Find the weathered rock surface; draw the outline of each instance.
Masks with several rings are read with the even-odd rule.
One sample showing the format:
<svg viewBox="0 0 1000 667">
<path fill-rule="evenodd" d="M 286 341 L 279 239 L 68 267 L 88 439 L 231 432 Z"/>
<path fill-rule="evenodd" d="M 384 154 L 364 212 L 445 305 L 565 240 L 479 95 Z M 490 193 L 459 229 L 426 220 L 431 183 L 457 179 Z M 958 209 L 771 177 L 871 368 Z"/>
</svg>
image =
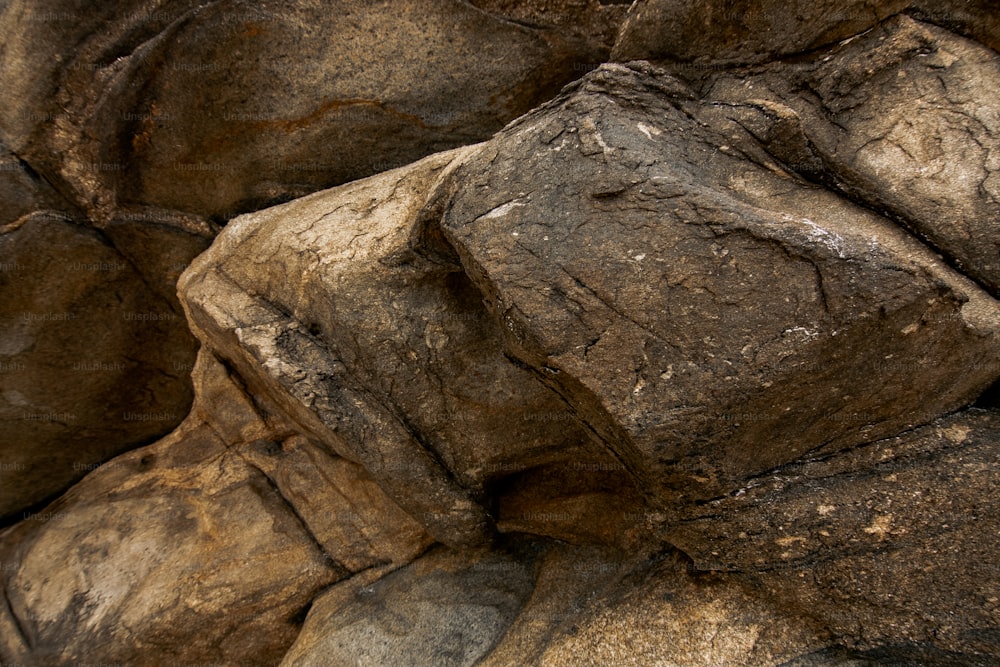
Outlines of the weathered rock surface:
<svg viewBox="0 0 1000 667">
<path fill-rule="evenodd" d="M 671 511 L 739 489 L 750 477 L 807 455 L 821 455 L 900 432 L 969 403 L 998 376 L 1000 310 L 995 300 L 890 221 L 778 170 L 758 146 L 712 128 L 712 105 L 699 102 L 678 81 L 645 66 L 606 65 L 579 86 L 510 126 L 453 170 L 454 190 L 441 226 L 502 327 L 506 349 L 555 389 L 640 481 L 644 490 Z"/>
<path fill-rule="evenodd" d="M 193 394 L 186 380 L 198 345 L 188 332 L 179 306 L 172 305 L 166 286 L 153 283 L 155 276 L 142 276 L 104 233 L 81 225 L 58 210 L 35 210 L 0 231 L 0 322 L 0 457 L 0 517 L 9 518 L 61 491 L 110 457 L 164 435 L 182 421 L 190 407 Z M 161 257 L 193 256 L 206 240 L 195 237 L 194 247 L 177 244 Z"/>
<path fill-rule="evenodd" d="M 738 3 L 715 0 L 639 0 L 632 5 L 612 54 L 616 61 L 662 59 L 711 67 L 761 62 L 815 50 L 868 30 L 884 19 L 906 8 L 910 0 L 877 1 L 873 0 L 826 1 L 748 0 Z"/>
<path fill-rule="evenodd" d="M 706 96 L 727 104 L 726 113 L 760 137 L 774 155 L 805 176 L 831 185 L 871 208 L 888 213 L 945 255 L 948 260 L 996 294 L 1000 293 L 1000 107 L 994 92 L 1000 84 L 1000 65 L 995 52 L 975 42 L 902 15 L 835 49 L 814 64 L 769 67 L 756 76 L 719 77 Z"/>
<path fill-rule="evenodd" d="M 427 158 L 417 164 L 234 220 L 182 278 L 180 285 L 194 330 L 205 343 L 231 363 L 259 390 L 276 397 L 291 419 L 339 453 L 364 465 L 393 498 L 445 543 L 460 544 L 487 541 L 492 529 L 487 503 L 490 483 L 516 472 L 558 461 L 589 465 L 614 464 L 569 412 L 560 398 L 503 356 L 499 330 L 484 308 L 481 298 L 445 246 L 434 247 L 436 231 L 424 227 L 437 210 L 435 184 L 446 178 L 448 165 L 470 148 Z"/>
<path fill-rule="evenodd" d="M 994 489 L 1000 457 L 1000 412 L 971 410 L 897 437 L 856 448 L 829 458 L 791 465 L 750 482 L 745 490 L 703 505 L 696 515 L 669 529 L 668 539 L 693 558 L 697 568 L 760 574 L 750 577 L 780 601 L 782 608 L 797 608 L 867 650 L 892 641 L 957 653 L 997 652 L 992 632 L 1000 623 L 1000 570 L 990 553 L 1000 532 Z"/>
<path fill-rule="evenodd" d="M 1000 50 L 1000 16 L 997 12 L 997 4 L 995 0 L 914 0 L 909 7 L 909 13 L 918 18 L 941 26 L 959 34 L 971 37 L 995 50 Z"/>
<path fill-rule="evenodd" d="M 29 665 L 129 664 L 438 665 L 995 665 L 1000 659 L 997 477 L 1000 413 L 994 406 L 1000 361 L 995 189 L 998 63 L 992 2 L 808 4 L 639 1 L 632 6 L 614 55 L 655 61 L 604 65 L 484 143 L 438 153 L 396 170 L 388 166 L 481 138 L 600 61 L 628 3 L 587 0 L 364 3 L 246 5 L 222 0 L 206 4 L 137 2 L 94 10 L 74 24 L 75 5 L 43 14 L 19 2 L 0 3 L 0 76 L 17 98 L 0 111 L 0 165 L 0 275 L 10 324 L 0 336 L 2 398 L 4 501 L 14 508 L 63 487 L 7 460 L 92 455 L 80 475 L 135 434 L 108 430 L 110 410 L 164 400 L 190 368 L 194 345 L 179 320 L 148 315 L 184 312 L 202 347 L 192 373 L 196 403 L 174 433 L 99 467 L 49 506 L 0 531 L 0 662 Z M 59 357 L 128 349 L 131 366 L 77 379 L 58 369 Z M 195 262 L 224 216 L 376 171 L 386 172 L 234 219 Z M 87 406 L 92 425 L 15 416 L 27 405 L 70 414 L 70 405 Z M 122 268 L 74 277 L 66 266 L 104 266 L 114 259 Z M 163 325 L 146 338 L 123 339 L 135 322 Z"/>
<path fill-rule="evenodd" d="M 63 392 L 62 379 L 22 358 L 1 361 L 33 384 L 34 399 L 47 414 L 78 415 L 72 434 L 48 425 L 37 435 L 16 424 L 3 441 L 21 452 L 10 465 L 36 467 L 21 454 L 33 449 L 35 459 L 59 447 L 80 450 L 57 455 L 56 469 L 78 464 L 77 474 L 58 473 L 43 483 L 35 472 L 5 485 L 0 517 L 50 496 L 108 457 L 168 432 L 182 420 L 192 397 L 188 379 L 195 343 L 187 332 L 176 297 L 176 279 L 192 258 L 205 249 L 218 228 L 207 222 L 401 165 L 436 151 L 484 138 L 602 60 L 607 54 L 624 11 L 594 2 L 537 8 L 521 3 L 484 2 L 482 9 L 454 0 L 406 2 L 267 3 L 250 8 L 240 3 L 137 0 L 94 8 L 76 3 L 4 3 L 0 10 L 0 142 L 12 149 L 0 148 L 0 225 L 49 209 L 98 229 L 107 250 L 81 264 L 128 267 L 113 288 L 127 308 L 165 319 L 139 328 L 120 321 L 108 302 L 92 303 L 93 317 L 61 326 L 59 336 L 72 343 L 61 360 L 38 348 L 55 369 L 68 360 L 90 364 L 98 374 Z M 45 284 L 49 300 L 71 301 L 81 295 L 57 293 L 69 276 L 59 262 L 31 268 L 32 281 Z M 4 311 L 46 313 L 53 304 L 18 295 L 6 290 Z M 121 425 L 117 413 L 157 414 L 154 424 Z M 0 263 L 13 266 L 18 259 L 4 256 Z M 84 443 L 89 438 L 102 440 L 98 447 Z"/>
<path fill-rule="evenodd" d="M 295 637 L 311 598 L 325 586 L 360 570 L 410 561 L 430 544 L 425 533 L 378 490 L 363 471 L 296 435 L 243 392 L 238 379 L 213 357 L 203 352 L 194 375 L 200 400 L 183 426 L 159 443 L 124 455 L 102 466 L 43 512 L 3 533 L 0 556 L 6 603 L 0 619 L 4 661 L 59 665 L 87 661 L 158 665 L 201 662 L 233 664 L 275 664 Z"/>
<path fill-rule="evenodd" d="M 58 184 L 98 222 L 124 205 L 155 206 L 219 219 L 407 163 L 430 153 L 483 139 L 581 74 L 580 64 L 600 62 L 608 51 L 608 29 L 617 25 L 613 14 L 598 9 L 549 12 L 565 20 L 585 15 L 591 29 L 517 23 L 457 0 L 418 0 L 410 2 L 263 2 L 251 7 L 229 0 L 206 3 L 135 1 L 91 11 L 67 2 L 43 9 L 26 2 L 8 2 L 0 19 L 0 80 L 13 103 L 0 110 L 0 131 L 15 153 Z"/>
<path fill-rule="evenodd" d="M 11 153 L 0 142 L 0 229 L 17 221 L 24 216 L 41 211 L 55 211 L 66 214 L 68 207 L 67 203 L 25 163 Z"/>
</svg>

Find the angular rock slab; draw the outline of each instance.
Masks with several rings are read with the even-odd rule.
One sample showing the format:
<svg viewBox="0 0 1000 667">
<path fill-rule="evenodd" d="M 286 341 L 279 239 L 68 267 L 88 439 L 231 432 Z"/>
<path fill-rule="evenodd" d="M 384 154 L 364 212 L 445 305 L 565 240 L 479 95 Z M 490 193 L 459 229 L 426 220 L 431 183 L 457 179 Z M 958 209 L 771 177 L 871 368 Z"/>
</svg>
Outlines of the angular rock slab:
<svg viewBox="0 0 1000 667">
<path fill-rule="evenodd" d="M 988 288 L 995 295 L 1000 294 L 1000 104 L 995 93 L 1000 84 L 1000 58 L 993 50 L 937 27 L 902 16 L 889 20 L 867 34 L 830 50 L 828 55 L 809 65 L 771 65 L 757 76 L 721 77 L 706 96 L 736 107 L 729 114 L 762 139 L 775 156 L 806 177 L 828 183 L 874 209 L 887 212 L 948 258 L 956 267 Z"/>
<path fill-rule="evenodd" d="M 503 356 L 500 334 L 454 256 L 427 222 L 439 216 L 448 194 L 438 190 L 452 162 L 469 149 L 434 155 L 408 167 L 235 219 L 181 278 L 180 291 L 195 333 L 211 350 L 237 367 L 257 393 L 270 397 L 294 423 L 344 457 L 363 465 L 389 495 L 440 540 L 453 545 L 483 542 L 493 531 L 488 499 L 493 481 L 527 469 L 560 460 L 596 465 L 613 463 L 555 395 Z"/>
<path fill-rule="evenodd" d="M 58 210 L 35 210 L 0 231 L 0 408 L 0 449 L 4 463 L 0 473 L 0 517 L 9 518 L 61 491 L 108 458 L 164 435 L 183 420 L 192 402 L 189 375 L 197 348 L 166 288 L 148 281 L 103 233 L 81 225 Z M 174 256 L 195 251 L 205 240 L 193 236 L 194 249 L 180 246 Z"/>
<path fill-rule="evenodd" d="M 453 193 L 440 225 L 502 328 L 507 352 L 524 363 L 566 399 L 663 506 L 674 511 L 691 501 L 709 499 L 738 489 L 751 476 L 810 454 L 822 454 L 895 434 L 969 403 L 1000 374 L 1000 310 L 996 301 L 888 220 L 786 174 L 753 142 L 743 151 L 709 125 L 711 106 L 699 104 L 681 83 L 645 65 L 605 65 L 549 104 L 517 121 L 453 169 Z"/>
<path fill-rule="evenodd" d="M 358 466 L 337 458 L 298 435 L 274 415 L 274 407 L 247 396 L 241 379 L 209 353 L 202 352 L 193 374 L 198 397 L 190 418 L 174 433 L 154 445 L 120 456 L 97 469 L 52 505 L 0 535 L 4 604 L 0 608 L 0 659 L 29 664 L 70 664 L 81 659 L 151 665 L 184 663 L 275 664 L 296 637 L 306 608 L 321 588 L 355 572 L 404 565 L 428 547 L 431 541 L 418 524 L 390 501 Z"/>
<path fill-rule="evenodd" d="M 333 4 L 265 2 L 249 7 L 233 0 L 163 3 L 136 0 L 92 13 L 67 2 L 47 6 L 45 13 L 23 2 L 8 2 L 0 22 L 2 86 L 16 102 L 0 114 L 0 127 L 15 152 L 64 188 L 95 220 L 105 220 L 119 205 L 150 205 L 220 219 L 408 163 L 433 152 L 481 140 L 582 74 L 573 65 L 601 61 L 609 49 L 598 37 L 557 28 L 521 25 L 457 0 L 421 0 L 406 3 L 339 0 Z"/>
<path fill-rule="evenodd" d="M 814 50 L 866 31 L 887 17 L 906 8 L 910 0 L 877 1 L 873 0 L 826 1 L 748 0 L 738 3 L 709 0 L 640 0 L 633 4 L 613 50 L 612 58 L 617 61 L 661 59 L 686 63 L 691 62 L 707 67 L 754 63 Z"/>
</svg>

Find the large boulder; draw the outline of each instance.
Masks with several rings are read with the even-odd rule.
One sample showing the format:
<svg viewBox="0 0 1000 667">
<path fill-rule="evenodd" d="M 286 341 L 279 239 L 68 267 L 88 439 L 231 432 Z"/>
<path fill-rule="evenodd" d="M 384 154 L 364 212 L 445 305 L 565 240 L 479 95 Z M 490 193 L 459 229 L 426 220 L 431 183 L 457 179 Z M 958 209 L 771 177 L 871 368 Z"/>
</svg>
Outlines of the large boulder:
<svg viewBox="0 0 1000 667">
<path fill-rule="evenodd" d="M 640 64 L 604 66 L 551 103 L 517 121 L 452 169 L 453 189 L 440 226 L 502 329 L 505 349 L 563 397 L 637 479 L 648 495 L 669 512 L 740 489 L 751 477 L 808 455 L 821 456 L 909 429 L 971 402 L 1000 375 L 1000 304 L 891 221 L 780 170 L 748 134 L 730 136 L 710 101 L 701 102 L 677 80 Z"/>
<path fill-rule="evenodd" d="M 0 534 L 4 604 L 0 606 L 0 656 L 5 661 L 39 665 L 77 664 L 82 661 L 153 665 L 185 663 L 275 664 L 295 638 L 312 598 L 325 586 L 360 571 L 406 564 L 429 545 L 426 533 L 378 490 L 364 471 L 295 434 L 263 403 L 244 394 L 241 380 L 213 356 L 203 353 L 194 374 L 199 398 L 190 418 L 165 440 L 107 462 L 51 506 Z"/>
<path fill-rule="evenodd" d="M 893 217 L 996 295 L 1000 294 L 1000 105 L 994 92 L 1000 84 L 1000 64 L 996 52 L 976 42 L 931 25 L 900 15 L 858 38 L 830 50 L 828 56 L 808 64 L 776 65 L 736 76 L 720 75 L 705 96 L 720 103 L 719 111 L 752 131 L 788 169 L 839 190 L 858 201 Z"/>
<path fill-rule="evenodd" d="M 197 347 L 160 270 L 145 274 L 102 233 L 55 210 L 36 210 L 19 218 L 19 222 L 0 229 L 0 318 L 5 322 L 0 334 L 0 453 L 4 461 L 0 474 L 0 517 L 8 519 L 63 490 L 109 458 L 167 434 L 183 420 L 193 400 L 188 376 Z M 206 244 L 205 238 L 173 231 L 189 245 L 177 244 L 161 258 L 187 261 Z"/>
<path fill-rule="evenodd" d="M 567 410 L 565 404 L 524 369 L 504 358 L 499 328 L 483 307 L 482 299 L 432 224 L 447 196 L 437 185 L 447 182 L 450 163 L 474 149 L 459 149 L 365 180 L 235 219 L 181 278 L 180 288 L 192 327 L 204 344 L 237 367 L 257 391 L 270 395 L 300 427 L 346 457 L 363 464 L 387 492 L 441 541 L 454 545 L 487 541 L 493 530 L 489 509 L 494 484 L 505 477 L 550 464 L 611 467 L 615 463 Z M 620 489 L 627 491 L 630 483 L 624 473 Z"/>
<path fill-rule="evenodd" d="M 0 18 L 0 82 L 13 103 L 0 110 L 0 131 L 15 153 L 52 179 L 96 220 L 105 220 L 120 206 L 137 205 L 178 210 L 219 219 L 410 162 L 430 153 L 483 139 L 581 74 L 580 64 L 600 62 L 609 50 L 607 26 L 616 25 L 616 16 L 592 2 L 587 9 L 553 11 L 564 26 L 511 21 L 495 3 L 482 3 L 491 13 L 458 0 L 297 2 L 270 1 L 248 6 L 235 0 L 210 3 L 139 0 L 92 9 L 68 0 L 42 9 L 20 0 L 7 3 Z M 566 28 L 573 15 L 584 17 L 591 29 Z"/>
</svg>

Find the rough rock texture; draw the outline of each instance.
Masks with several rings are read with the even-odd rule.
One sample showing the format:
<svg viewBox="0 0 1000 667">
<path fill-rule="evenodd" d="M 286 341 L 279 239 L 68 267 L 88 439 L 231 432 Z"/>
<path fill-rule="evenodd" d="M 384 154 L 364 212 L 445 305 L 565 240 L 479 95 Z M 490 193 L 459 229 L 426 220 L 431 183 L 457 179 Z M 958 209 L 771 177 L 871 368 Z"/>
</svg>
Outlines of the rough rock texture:
<svg viewBox="0 0 1000 667">
<path fill-rule="evenodd" d="M 309 602 L 322 587 L 364 569 L 409 561 L 429 544 L 426 534 L 378 490 L 363 471 L 290 431 L 281 421 L 263 414 L 224 366 L 205 352 L 194 373 L 200 401 L 180 429 L 155 445 L 126 454 L 103 466 L 44 511 L 4 532 L 0 554 L 6 606 L 0 608 L 3 660 L 57 666 L 82 661 L 158 665 L 201 662 L 275 664 L 296 635 Z"/>
<path fill-rule="evenodd" d="M 0 531 L 0 663 L 24 665 L 737 665 L 800 667 L 886 664 L 987 666 L 1000 662 L 1000 569 L 997 565 L 1000 341 L 996 230 L 996 28 L 990 2 L 816 4 L 636 2 L 615 54 L 655 59 L 599 66 L 625 3 L 588 0 L 362 3 L 254 5 L 220 0 L 208 4 L 144 3 L 44 15 L 19 2 L 0 3 L 0 63 L 16 99 L 0 111 L 1 175 L 4 309 L 47 307 L 48 317 L 8 317 L 0 342 L 17 364 L 0 366 L 5 412 L 52 395 L 82 406 L 106 390 L 112 402 L 161 400 L 126 378 L 112 387 L 60 377 L 51 360 L 127 345 L 109 314 L 141 306 L 184 315 L 202 346 L 192 372 L 196 402 L 172 434 L 100 466 L 53 503 Z M 0 452 L 19 455 L 67 454 L 98 430 L 19 418 Z M 354 166 L 382 155 L 409 161 L 430 151 L 476 140 L 585 70 L 587 75 L 483 143 L 434 154 L 396 169 Z M 133 361 L 160 378 L 179 319 L 136 344 Z M 385 172 L 234 219 L 191 265 L 224 216 L 374 171 Z M 342 156 L 345 169 L 285 178 L 279 166 L 305 155 Z M 65 267 L 90 256 L 121 259 L 120 273 L 73 279 Z M 38 483 L 11 476 L 11 498 L 23 503 Z M 76 303 L 104 305 L 62 329 Z M 63 58 L 28 62 L 45 48 Z M 204 160 L 238 164 L 227 173 Z"/>
<path fill-rule="evenodd" d="M 502 327 L 506 349 L 558 392 L 640 481 L 644 490 L 671 511 L 739 489 L 750 477 L 803 456 L 828 453 L 910 428 L 969 403 L 998 376 L 1000 315 L 997 302 L 890 221 L 766 165 L 767 156 L 750 142 L 740 146 L 699 118 L 704 106 L 676 81 L 649 68 L 608 65 L 586 78 L 580 86 L 512 125 L 454 170 L 455 190 L 441 224 Z"/>
<path fill-rule="evenodd" d="M 0 230 L 13 223 L 22 217 L 40 211 L 52 210 L 64 213 L 68 206 L 51 187 L 45 182 L 25 163 L 12 154 L 0 143 Z"/>
<path fill-rule="evenodd" d="M 0 517 L 9 518 L 60 491 L 112 456 L 165 435 L 183 419 L 191 404 L 192 392 L 186 380 L 198 346 L 184 324 L 183 314 L 165 285 L 153 283 L 159 276 L 142 276 L 104 233 L 76 223 L 63 212 L 39 209 L 0 230 L 0 321 L 0 457 Z M 173 255 L 191 257 L 206 243 L 197 237 L 193 247 L 174 244 Z"/>
<path fill-rule="evenodd" d="M 434 235 L 420 224 L 436 210 L 433 201 L 425 208 L 436 181 L 447 177 L 447 165 L 470 148 L 431 157 L 409 167 L 233 220 L 210 251 L 199 257 L 180 282 L 193 328 L 203 341 L 269 395 L 279 396 L 290 417 L 333 449 L 365 466 L 392 497 L 446 543 L 461 544 L 487 540 L 492 529 L 485 501 L 491 480 L 558 460 L 590 465 L 614 464 L 569 413 L 560 399 L 503 356 L 499 332 L 458 263 L 433 247 Z"/>
<path fill-rule="evenodd" d="M 866 31 L 887 17 L 907 7 L 909 0 L 810 0 L 746 0 L 736 3 L 719 0 L 639 0 L 633 4 L 613 50 L 612 58 L 618 61 L 645 59 L 665 59 L 709 67 L 760 62 L 814 50 Z"/>
<path fill-rule="evenodd" d="M 959 652 L 996 651 L 994 631 L 1000 622 L 1000 569 L 991 553 L 1000 530 L 995 494 L 999 456 L 1000 413 L 972 409 L 909 433 L 848 451 L 829 458 L 792 465 L 751 481 L 746 490 L 702 506 L 697 515 L 670 529 L 668 539 L 693 558 L 697 568 L 760 573 L 752 578 L 784 602 L 819 620 L 839 636 L 856 636 L 856 642 L 868 648 L 893 641 L 935 645 L 940 650 Z"/>
<path fill-rule="evenodd" d="M 40 326 L 66 345 L 61 354 L 39 345 L 35 359 L 8 356 L 0 360 L 6 397 L 4 413 L 58 414 L 71 426 L 14 423 L 3 440 L 18 451 L 15 481 L 5 474 L 0 517 L 58 493 L 94 464 L 169 431 L 180 423 L 191 401 L 189 375 L 195 344 L 185 327 L 176 297 L 176 278 L 218 231 L 212 221 L 404 164 L 432 152 L 483 139 L 605 58 L 624 9 L 589 3 L 482 3 L 482 10 L 461 1 L 245 3 L 234 1 L 132 0 L 95 7 L 75 2 L 4 2 L 0 11 L 0 225 L 49 210 L 96 229 L 104 247 L 61 257 L 14 235 L 3 241 L 2 266 L 19 266 L 26 253 L 39 254 L 24 271 L 5 268 L 2 312 L 53 315 L 53 307 L 81 309 L 91 290 L 99 291 L 74 320 Z M 55 455 L 52 479 L 41 481 L 35 459 Z M 64 390 L 65 368 L 75 361 L 95 369 L 78 371 L 70 391 Z M 80 276 L 65 267 L 74 265 L 123 267 Z M 151 423 L 121 425 L 121 414 L 157 415 Z M 19 274 L 40 287 L 15 295 Z M 135 324 L 121 319 L 139 312 L 158 321 Z M 3 331 L 24 340 L 23 323 Z M 32 385 L 31 397 L 23 398 L 25 382 Z"/>
<path fill-rule="evenodd" d="M 971 37 L 995 50 L 1000 50 L 1000 16 L 997 12 L 998 6 L 996 0 L 914 0 L 908 9 L 911 14 L 921 19 L 941 26 L 960 34 Z"/>
<path fill-rule="evenodd" d="M 519 664 L 547 665 L 711 664 L 772 665 L 827 647 L 815 623 L 786 616 L 767 603 L 756 599 L 733 576 L 693 574 L 678 554 L 654 555 L 647 562 L 624 561 L 600 550 L 568 547 L 542 541 L 527 541 L 521 536 L 493 553 L 470 557 L 436 551 L 374 583 L 353 579 L 336 585 L 315 602 L 299 638 L 282 663 L 286 667 L 313 665 L 480 665 L 484 667 Z"/>
<path fill-rule="evenodd" d="M 0 21 L 0 80 L 11 102 L 0 110 L 0 131 L 14 152 L 56 183 L 99 222 L 126 205 L 163 208 L 220 218 L 405 164 L 429 153 L 483 139 L 581 74 L 579 64 L 601 62 L 609 47 L 608 38 L 590 31 L 517 23 L 457 0 L 294 2 L 245 3 L 229 0 L 210 2 L 133 0 L 92 11 L 68 2 L 44 9 L 22 1 L 7 3 Z M 614 26 L 614 16 L 600 17 L 595 7 L 586 15 L 591 24 Z"/>
<path fill-rule="evenodd" d="M 995 52 L 977 43 L 907 17 L 896 17 L 869 33 L 834 49 L 817 64 L 766 68 L 759 76 L 719 77 L 707 95 L 726 104 L 728 114 L 764 140 L 771 152 L 793 169 L 814 180 L 830 183 L 869 207 L 888 213 L 945 255 L 948 260 L 996 294 L 1000 291 L 1000 104 L 993 93 L 1000 84 L 1000 65 Z"/>
</svg>

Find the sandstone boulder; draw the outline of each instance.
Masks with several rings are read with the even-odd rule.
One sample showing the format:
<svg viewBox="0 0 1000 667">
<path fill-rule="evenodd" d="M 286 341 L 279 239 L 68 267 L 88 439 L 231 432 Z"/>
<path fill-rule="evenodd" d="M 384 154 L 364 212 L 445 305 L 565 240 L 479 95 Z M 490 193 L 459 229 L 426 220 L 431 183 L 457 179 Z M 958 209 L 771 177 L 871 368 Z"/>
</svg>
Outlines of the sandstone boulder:
<svg viewBox="0 0 1000 667">
<path fill-rule="evenodd" d="M 199 398 L 190 418 L 174 433 L 154 445 L 125 454 L 97 469 L 50 507 L 0 534 L 0 558 L 6 603 L 0 607 L 0 658 L 40 665 L 64 665 L 86 661 L 157 665 L 184 663 L 275 664 L 295 638 L 312 598 L 325 586 L 361 570 L 407 563 L 429 545 L 425 532 L 380 492 L 363 471 L 294 434 L 263 404 L 243 393 L 240 378 L 209 354 L 203 353 L 194 374 Z"/>
<path fill-rule="evenodd" d="M 806 177 L 838 189 L 854 199 L 897 220 L 945 256 L 948 261 L 996 295 L 1000 293 L 1000 121 L 1000 105 L 994 92 L 1000 83 L 1000 65 L 995 52 L 971 40 L 902 15 L 884 23 L 867 34 L 831 50 L 829 55 L 812 63 L 765 67 L 758 75 L 720 76 L 706 96 L 726 105 L 719 109 L 761 137 L 775 157 Z"/>
<path fill-rule="evenodd" d="M 503 355 L 499 330 L 482 305 L 482 300 L 436 232 L 425 224 L 446 201 L 436 187 L 447 177 L 449 164 L 470 148 L 431 157 L 408 167 L 236 219 L 181 278 L 180 287 L 194 331 L 214 352 L 236 366 L 256 390 L 276 398 L 290 419 L 338 453 L 365 466 L 388 493 L 439 539 L 452 545 L 484 541 L 493 530 L 489 507 L 492 483 L 515 473 L 557 462 L 599 466 L 614 463 L 553 393 Z"/>
<path fill-rule="evenodd" d="M 1000 313 L 995 225 L 996 45 L 989 2 L 740 3 L 641 0 L 632 5 L 614 55 L 622 62 L 598 66 L 628 3 L 589 0 L 276 3 L 138 1 L 90 10 L 61 1 L 48 14 L 13 0 L 0 3 L 0 77 L 13 99 L 0 113 L 0 228 L 0 317 L 0 474 L 0 663 L 32 665 L 699 665 L 991 665 L 1000 660 L 996 488 L 1000 448 Z M 160 406 L 181 398 L 190 371 L 195 400 L 182 425 L 159 441 L 98 464 L 171 428 Z M 484 143 L 451 149 L 481 139 L 584 72 L 588 74 Z M 224 217 L 349 180 L 346 184 L 218 224 Z M 47 507 L 28 507 L 90 473 Z M 88 375 L 66 372 L 69 357 Z"/>
</svg>

